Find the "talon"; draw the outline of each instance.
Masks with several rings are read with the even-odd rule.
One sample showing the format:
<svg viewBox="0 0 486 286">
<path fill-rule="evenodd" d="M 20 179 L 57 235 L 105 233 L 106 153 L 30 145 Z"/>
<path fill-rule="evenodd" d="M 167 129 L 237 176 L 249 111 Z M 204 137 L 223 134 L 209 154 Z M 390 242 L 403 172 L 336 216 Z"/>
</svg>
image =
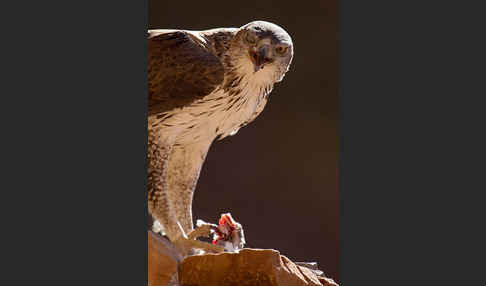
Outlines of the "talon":
<svg viewBox="0 0 486 286">
<path fill-rule="evenodd" d="M 214 253 L 219 253 L 224 252 L 224 247 L 217 245 L 210 244 L 205 242 L 189 238 L 189 235 L 188 238 L 185 238 L 181 237 L 172 243 L 176 246 L 176 247 L 182 254 L 184 256 L 189 256 L 193 250 L 198 249 L 205 251 L 203 252 Z"/>
<path fill-rule="evenodd" d="M 192 231 L 188 234 L 188 238 L 192 239 L 196 239 L 200 237 L 207 237 L 211 234 L 216 230 L 218 229 L 218 226 L 214 224 L 207 223 L 201 220 L 198 220 L 196 224 L 197 227 Z"/>
<path fill-rule="evenodd" d="M 199 226 L 188 234 L 188 238 L 191 239 L 196 239 L 200 237 L 206 237 L 210 235 L 212 230 L 210 225 L 205 224 L 200 226 Z"/>
</svg>

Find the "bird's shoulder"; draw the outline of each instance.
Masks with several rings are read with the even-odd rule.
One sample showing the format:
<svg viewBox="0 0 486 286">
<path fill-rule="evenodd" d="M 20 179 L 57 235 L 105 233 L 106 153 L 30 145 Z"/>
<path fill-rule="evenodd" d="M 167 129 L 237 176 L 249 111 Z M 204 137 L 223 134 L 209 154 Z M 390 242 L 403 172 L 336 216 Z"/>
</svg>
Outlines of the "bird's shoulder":
<svg viewBox="0 0 486 286">
<path fill-rule="evenodd" d="M 206 40 L 208 49 L 217 57 L 223 60 L 223 56 L 230 47 L 232 41 L 238 30 L 237 28 L 219 28 L 217 29 L 213 29 L 200 32 L 201 36 Z"/>
</svg>

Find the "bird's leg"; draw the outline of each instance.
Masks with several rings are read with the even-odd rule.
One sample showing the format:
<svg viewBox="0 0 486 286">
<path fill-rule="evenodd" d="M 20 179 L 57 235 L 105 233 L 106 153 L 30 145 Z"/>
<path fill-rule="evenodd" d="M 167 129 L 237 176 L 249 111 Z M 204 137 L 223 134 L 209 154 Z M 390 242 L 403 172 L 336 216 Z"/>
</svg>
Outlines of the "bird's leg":
<svg viewBox="0 0 486 286">
<path fill-rule="evenodd" d="M 190 233 L 194 228 L 192 214 L 192 204 L 194 191 L 199 177 L 200 171 L 206 156 L 206 154 L 212 141 L 210 139 L 174 147 L 171 151 L 168 167 L 167 175 L 168 183 L 168 195 L 176 216 L 186 234 Z"/>
<path fill-rule="evenodd" d="M 192 231 L 192 216 L 191 211 L 192 193 L 192 189 L 185 189 L 184 180 L 179 180 L 187 177 L 191 180 L 197 180 L 199 169 L 198 167 L 196 174 L 192 173 L 188 175 L 185 170 L 187 166 L 181 159 L 180 152 L 171 153 L 173 147 L 162 140 L 149 130 L 148 135 L 148 185 L 149 189 L 148 200 L 149 213 L 162 225 L 165 233 L 169 239 L 184 256 L 189 255 L 193 249 L 199 249 L 209 252 L 223 252 L 225 249 L 220 246 L 207 243 L 188 238 L 186 235 L 186 230 Z M 172 156 L 174 156 L 173 165 L 169 166 Z M 171 180 L 171 176 L 174 176 L 174 180 Z M 199 167 L 203 163 L 199 162 Z"/>
<path fill-rule="evenodd" d="M 168 190 L 169 200 L 177 218 L 180 223 L 184 233 L 188 234 L 187 238 L 181 238 L 173 243 L 178 244 L 183 248 L 191 248 L 200 249 L 206 252 L 223 252 L 224 248 L 220 246 L 196 240 L 196 238 L 203 236 L 210 236 L 210 226 L 204 226 L 194 229 L 192 215 L 192 206 L 193 194 L 199 177 L 199 173 L 210 145 L 212 141 L 202 141 L 187 145 L 174 147 L 171 152 L 169 161 L 167 179 L 168 177 Z"/>
<path fill-rule="evenodd" d="M 178 225 L 174 210 L 172 208 L 167 191 L 167 183 L 166 176 L 169 157 L 172 146 L 157 136 L 149 129 L 148 136 L 148 152 L 147 156 L 148 166 L 148 204 L 149 212 L 163 227 L 166 234 L 171 241 L 174 241 L 180 237 L 184 237 L 186 236 L 179 224 Z"/>
</svg>

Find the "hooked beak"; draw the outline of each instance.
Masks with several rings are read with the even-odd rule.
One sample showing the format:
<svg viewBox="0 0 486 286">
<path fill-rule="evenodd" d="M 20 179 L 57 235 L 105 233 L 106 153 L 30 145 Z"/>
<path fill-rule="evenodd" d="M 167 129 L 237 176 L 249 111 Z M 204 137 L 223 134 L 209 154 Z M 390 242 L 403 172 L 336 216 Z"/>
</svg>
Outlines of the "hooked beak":
<svg viewBox="0 0 486 286">
<path fill-rule="evenodd" d="M 266 62 L 267 57 L 268 45 L 263 45 L 259 50 L 253 51 L 250 52 L 250 57 L 254 65 L 254 72 L 256 72 L 261 69 L 263 69 Z"/>
</svg>

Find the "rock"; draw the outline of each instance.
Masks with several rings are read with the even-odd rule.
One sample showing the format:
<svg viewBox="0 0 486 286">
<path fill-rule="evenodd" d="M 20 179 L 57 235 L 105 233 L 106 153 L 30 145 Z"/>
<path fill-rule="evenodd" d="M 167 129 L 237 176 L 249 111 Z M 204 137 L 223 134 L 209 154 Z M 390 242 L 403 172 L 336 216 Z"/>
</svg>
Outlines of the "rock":
<svg viewBox="0 0 486 286">
<path fill-rule="evenodd" d="M 191 256 L 183 260 L 180 266 L 178 277 L 181 286 L 221 286 L 238 285 L 243 286 L 248 285 L 275 286 L 279 285 L 292 286 L 298 286 L 302 285 L 311 286 L 315 285 L 338 286 L 332 279 L 316 275 L 311 269 L 297 265 L 277 251 L 269 249 L 250 249 L 246 248 L 237 253 L 232 253 L 210 254 Z"/>
<path fill-rule="evenodd" d="M 167 239 L 148 230 L 148 286 L 163 286 L 170 285 L 191 286 L 250 285 L 254 286 L 261 285 L 274 286 L 278 285 L 293 286 L 305 285 L 310 286 L 316 285 L 331 286 L 339 286 L 331 279 L 319 274 L 323 271 L 317 270 L 317 264 L 293 262 L 275 250 L 267 249 L 244 249 L 237 253 L 229 253 L 197 255 L 188 257 L 181 262 L 178 275 L 176 275 L 177 267 L 182 258 Z"/>
<path fill-rule="evenodd" d="M 320 275 L 319 280 L 322 284 L 324 286 L 338 286 L 338 285 L 333 279 L 325 277 L 321 277 Z"/>
<path fill-rule="evenodd" d="M 166 286 L 177 271 L 177 265 L 181 258 L 177 255 L 169 241 L 160 235 L 156 234 L 152 231 L 148 231 L 148 286 Z"/>
</svg>

